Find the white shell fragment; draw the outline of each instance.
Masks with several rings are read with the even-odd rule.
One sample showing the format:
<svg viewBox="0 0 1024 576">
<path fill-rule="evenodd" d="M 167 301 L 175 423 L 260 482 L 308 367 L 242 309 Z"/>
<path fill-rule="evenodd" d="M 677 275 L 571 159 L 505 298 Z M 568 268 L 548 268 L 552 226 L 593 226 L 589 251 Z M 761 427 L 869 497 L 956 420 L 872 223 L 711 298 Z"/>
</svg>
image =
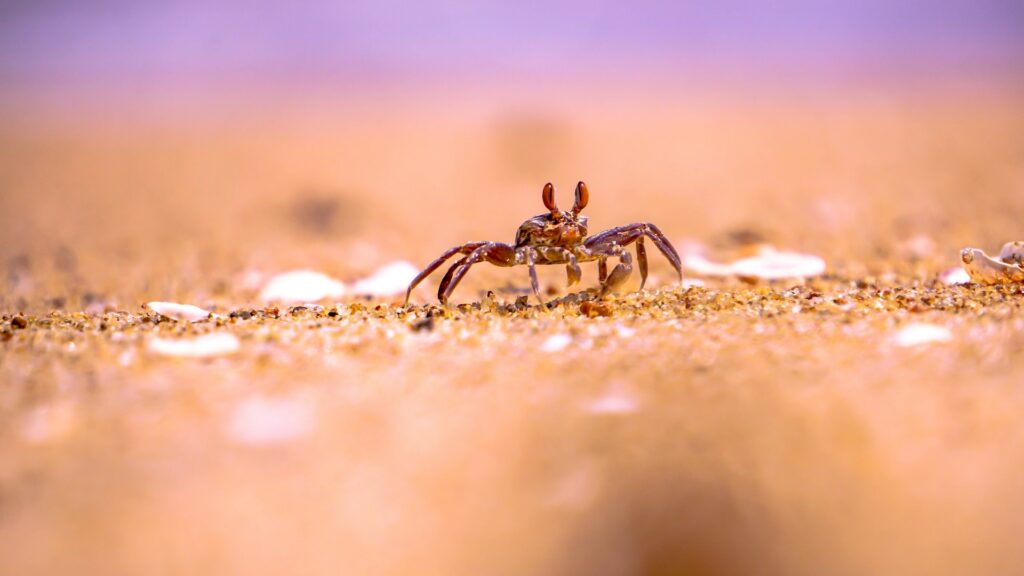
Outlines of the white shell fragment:
<svg viewBox="0 0 1024 576">
<path fill-rule="evenodd" d="M 351 291 L 356 294 L 383 297 L 404 294 L 409 285 L 420 270 L 407 261 L 397 261 L 380 268 L 372 275 L 356 282 L 351 286 Z"/>
<path fill-rule="evenodd" d="M 971 278 L 967 271 L 961 267 L 948 270 L 940 275 L 940 280 L 946 285 L 957 285 L 968 284 L 971 282 Z"/>
<path fill-rule="evenodd" d="M 233 441 L 250 445 L 270 445 L 286 443 L 308 436 L 314 428 L 314 408 L 311 402 L 303 398 L 287 397 L 253 397 L 243 401 L 236 406 L 227 427 L 227 434 Z"/>
<path fill-rule="evenodd" d="M 70 403 L 65 402 L 36 407 L 25 418 L 21 430 L 23 439 L 29 444 L 43 444 L 57 441 L 67 436 L 73 428 L 76 420 L 75 410 Z"/>
<path fill-rule="evenodd" d="M 152 338 L 148 344 L 148 350 L 159 355 L 188 358 L 202 358 L 219 356 L 233 353 L 239 350 L 240 342 L 233 334 L 222 332 L 216 332 L 190 338 Z"/>
<path fill-rule="evenodd" d="M 210 317 L 210 312 L 194 305 L 169 302 L 154 301 L 146 304 L 149 309 L 161 315 L 174 320 L 190 322 L 195 322 L 206 319 Z"/>
<path fill-rule="evenodd" d="M 688 254 L 683 257 L 683 268 L 698 275 L 709 276 L 733 276 L 755 278 L 769 280 L 813 277 L 823 274 L 826 269 L 826 263 L 822 258 L 812 255 L 777 250 L 773 247 L 765 245 L 759 248 L 756 255 L 724 264 L 710 261 L 700 254 Z"/>
<path fill-rule="evenodd" d="M 572 338 L 569 334 L 559 333 L 551 336 L 547 338 L 540 348 L 541 351 L 549 353 L 553 353 L 561 351 L 568 347 L 572 343 Z"/>
<path fill-rule="evenodd" d="M 322 273 L 309 270 L 298 270 L 280 274 L 273 277 L 265 284 L 259 296 L 264 302 L 300 303 L 315 302 L 330 298 L 339 298 L 345 294 L 346 289 L 343 283 Z"/>
<path fill-rule="evenodd" d="M 1016 262 L 1022 261 L 1022 250 L 1019 243 L 1007 243 L 1001 253 L 1001 260 L 990 257 L 983 250 L 972 248 L 966 248 L 961 251 L 961 259 L 964 269 L 973 282 L 984 284 L 998 284 L 1016 282 L 1024 282 L 1024 268 Z"/>
<path fill-rule="evenodd" d="M 587 402 L 583 406 L 584 410 L 592 414 L 603 415 L 620 415 L 629 414 L 638 411 L 640 406 L 639 400 L 634 394 L 630 392 L 629 387 L 621 382 L 613 382 L 601 395 Z"/>
<path fill-rule="evenodd" d="M 952 332 L 947 328 L 940 325 L 924 323 L 912 323 L 903 327 L 895 334 L 894 341 L 896 345 L 903 347 L 914 347 L 927 344 L 947 342 L 953 339 Z"/>
</svg>

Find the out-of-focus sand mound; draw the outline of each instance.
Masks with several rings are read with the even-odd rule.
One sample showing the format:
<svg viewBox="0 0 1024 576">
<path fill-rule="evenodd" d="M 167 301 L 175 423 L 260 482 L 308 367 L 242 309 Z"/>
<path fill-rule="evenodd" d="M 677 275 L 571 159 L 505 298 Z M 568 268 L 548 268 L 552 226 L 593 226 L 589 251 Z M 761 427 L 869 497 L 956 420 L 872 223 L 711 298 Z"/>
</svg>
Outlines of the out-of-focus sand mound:
<svg viewBox="0 0 1024 576">
<path fill-rule="evenodd" d="M 1024 515 L 1021 365 L 1024 343 L 1021 286 L 944 286 L 937 274 L 957 265 L 957 249 L 1024 238 L 1024 119 L 1017 99 L 987 95 L 861 94 L 840 99 L 611 97 L 562 97 L 530 106 L 409 105 L 402 99 L 349 103 L 347 111 L 283 101 L 254 110 L 142 120 L 130 112 L 89 118 L 11 113 L 0 128 L 0 264 L 6 266 L 0 306 L 0 573 L 499 574 L 1007 574 L 1024 564 L 1018 540 Z M 414 293 L 414 308 L 352 296 L 294 309 L 259 302 L 259 289 L 273 273 L 308 267 L 349 282 L 396 258 L 425 263 L 453 244 L 476 239 L 510 240 L 522 219 L 540 212 L 540 187 L 552 179 L 564 204 L 578 178 L 590 184 L 592 230 L 635 221 L 655 221 L 680 248 L 688 239 L 725 254 L 753 240 L 820 255 L 830 270 L 824 278 L 756 284 L 723 278 L 689 290 L 672 286 L 669 266 L 653 250 L 650 289 L 613 298 L 595 310 L 566 298 L 548 313 L 517 301 L 528 286 L 525 270 L 477 266 L 456 292 L 452 311 L 431 307 L 436 278 Z M 150 299 L 195 303 L 216 315 L 194 323 L 170 321 L 141 306 Z M 564 294 L 564 270 L 542 270 L 547 298 Z M 594 286 L 596 272 L 587 265 L 582 287 Z"/>
</svg>

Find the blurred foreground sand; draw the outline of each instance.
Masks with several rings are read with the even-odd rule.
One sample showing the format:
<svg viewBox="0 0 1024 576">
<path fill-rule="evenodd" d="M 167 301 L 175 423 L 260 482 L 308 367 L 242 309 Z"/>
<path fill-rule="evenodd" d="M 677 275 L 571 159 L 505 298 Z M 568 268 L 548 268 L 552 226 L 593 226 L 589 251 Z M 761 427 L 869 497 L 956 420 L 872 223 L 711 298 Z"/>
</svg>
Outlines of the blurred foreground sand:
<svg viewBox="0 0 1024 576">
<path fill-rule="evenodd" d="M 1016 97 L 969 94 L 861 96 L 838 99 L 635 98 L 626 102 L 566 98 L 534 107 L 410 106 L 399 100 L 353 104 L 346 113 L 279 103 L 274 112 L 153 119 L 44 117 L 9 111 L 0 133 L 0 253 L 6 272 L 0 306 L 7 338 L 0 353 L 0 574 L 309 573 L 524 574 L 1012 574 L 1024 565 L 1018 541 L 1024 515 L 1021 361 L 1024 350 L 1020 289 L 942 288 L 934 280 L 967 244 L 994 250 L 1004 241 L 1024 238 L 1024 116 Z M 310 314 L 186 326 L 150 322 L 138 306 L 151 299 L 179 300 L 227 311 L 253 307 L 260 278 L 298 266 L 349 279 L 399 257 L 423 264 L 449 246 L 472 239 L 510 240 L 521 220 L 540 211 L 540 185 L 555 180 L 564 198 L 581 177 L 590 183 L 593 229 L 640 220 L 655 221 L 675 241 L 727 248 L 749 235 L 825 257 L 834 275 L 822 281 L 753 287 L 727 280 L 688 292 L 669 289 L 667 265 L 654 257 L 651 301 L 627 295 L 612 318 L 584 318 L 569 307 L 544 316 L 531 309 L 513 317 L 463 310 L 418 333 L 409 327 L 426 312 L 339 304 L 340 315 Z M 220 330 L 239 336 L 239 354 L 207 360 L 161 358 L 146 347 L 152 338 Z M 456 302 L 478 302 L 482 289 L 526 286 L 526 271 L 477 268 L 455 295 Z M 953 341 L 915 347 L 895 346 L 894 333 L 915 320 L 948 327 Z M 545 270 L 544 283 L 562 290 L 563 272 Z M 25 329 L 11 329 L 11 315 L 23 310 L 31 322 Z M 569 335 L 566 349 L 550 353 L 552 335 Z M 431 301 L 431 286 L 423 286 L 416 302 Z"/>
</svg>

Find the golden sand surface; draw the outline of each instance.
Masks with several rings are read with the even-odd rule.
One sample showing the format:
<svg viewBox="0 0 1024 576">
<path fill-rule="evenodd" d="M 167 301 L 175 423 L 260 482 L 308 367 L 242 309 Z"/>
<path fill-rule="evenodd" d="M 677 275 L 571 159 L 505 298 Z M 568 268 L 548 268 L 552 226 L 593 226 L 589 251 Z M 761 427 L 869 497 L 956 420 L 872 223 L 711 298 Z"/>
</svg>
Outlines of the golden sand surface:
<svg viewBox="0 0 1024 576">
<path fill-rule="evenodd" d="M 916 94 L 805 101 L 658 99 L 616 107 L 605 101 L 510 108 L 369 105 L 356 114 L 282 113 L 149 121 L 8 115 L 0 133 L 0 253 L 6 274 L 0 309 L 0 574 L 337 574 L 1013 574 L 1024 564 L 1018 536 L 1024 528 L 1024 387 L 1024 286 L 945 285 L 940 279 L 965 245 L 995 250 L 1005 241 L 1024 238 L 1024 119 L 1017 99 L 982 93 L 942 97 Z M 258 288 L 270 275 L 298 267 L 318 270 L 348 281 L 396 259 L 423 264 L 451 245 L 478 238 L 509 241 L 520 221 L 540 211 L 540 185 L 552 179 L 565 195 L 580 177 L 591 186 L 591 231 L 635 221 L 655 221 L 679 247 L 692 241 L 725 258 L 759 241 L 824 257 L 827 274 L 807 280 L 706 279 L 704 286 L 676 287 L 664 260 L 653 251 L 649 287 L 597 299 L 590 267 L 577 293 L 564 290 L 564 270 L 541 270 L 549 311 L 529 297 L 526 270 L 476 266 L 445 310 L 433 303 L 434 277 L 403 307 L 400 298 L 347 297 L 298 307 L 259 302 Z M 174 321 L 142 307 L 149 300 L 186 301 L 214 312 L 196 323 Z M 185 358 L 167 346 L 213 335 L 216 354 Z"/>
</svg>

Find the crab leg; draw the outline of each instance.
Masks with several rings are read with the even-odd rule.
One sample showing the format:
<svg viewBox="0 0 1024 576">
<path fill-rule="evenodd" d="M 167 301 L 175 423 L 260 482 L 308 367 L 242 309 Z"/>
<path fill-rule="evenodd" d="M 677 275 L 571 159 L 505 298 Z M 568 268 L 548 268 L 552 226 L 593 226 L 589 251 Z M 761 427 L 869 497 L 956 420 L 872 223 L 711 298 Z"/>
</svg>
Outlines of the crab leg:
<svg viewBox="0 0 1024 576">
<path fill-rule="evenodd" d="M 582 277 L 582 271 L 574 255 L 570 254 L 569 257 L 569 263 L 566 267 L 567 277 L 567 284 L 569 288 L 579 283 Z"/>
<path fill-rule="evenodd" d="M 584 244 L 586 248 L 594 252 L 607 253 L 612 245 L 624 246 L 634 242 L 645 236 L 651 239 L 676 270 L 681 282 L 682 279 L 682 266 L 678 254 L 664 235 L 654 224 L 646 223 L 638 223 L 606 230 L 587 239 Z M 646 249 L 643 249 L 644 255 L 646 260 Z"/>
<path fill-rule="evenodd" d="M 468 257 L 463 257 L 455 262 L 453 265 L 448 268 L 439 285 L 437 294 L 440 301 L 443 294 L 450 283 L 455 272 L 455 271 L 467 261 Z"/>
<path fill-rule="evenodd" d="M 620 260 L 618 264 L 614 267 L 608 277 L 601 285 L 601 295 L 606 294 L 607 292 L 615 290 L 627 281 L 632 272 L 632 256 L 630 252 L 626 250 L 621 250 L 618 255 Z"/>
<path fill-rule="evenodd" d="M 534 250 L 528 247 L 523 249 L 528 267 L 533 291 L 542 307 L 546 310 L 546 305 L 539 291 L 539 284 L 536 270 Z"/>
<path fill-rule="evenodd" d="M 501 243 L 491 242 L 478 247 L 469 254 L 461 265 L 456 268 L 447 286 L 439 294 L 439 299 L 443 305 L 446 305 L 449 297 L 471 266 L 483 260 L 499 266 L 509 267 L 516 265 L 516 251 L 511 245 Z"/>
<path fill-rule="evenodd" d="M 641 279 L 640 286 L 640 290 L 643 290 L 648 276 L 648 263 L 645 245 L 643 235 L 636 240 L 636 248 L 638 264 Z"/>
<path fill-rule="evenodd" d="M 487 242 L 471 242 L 460 246 L 454 247 L 446 251 L 438 258 L 432 262 L 412 280 L 407 290 L 405 302 L 407 306 L 411 293 L 418 284 L 448 260 L 449 258 L 458 253 L 469 254 L 480 247 L 487 244 Z"/>
<path fill-rule="evenodd" d="M 683 274 L 681 260 L 677 252 L 659 228 L 654 223 L 645 223 L 645 232 L 670 262 L 677 272 L 680 282 L 682 282 Z"/>
</svg>

